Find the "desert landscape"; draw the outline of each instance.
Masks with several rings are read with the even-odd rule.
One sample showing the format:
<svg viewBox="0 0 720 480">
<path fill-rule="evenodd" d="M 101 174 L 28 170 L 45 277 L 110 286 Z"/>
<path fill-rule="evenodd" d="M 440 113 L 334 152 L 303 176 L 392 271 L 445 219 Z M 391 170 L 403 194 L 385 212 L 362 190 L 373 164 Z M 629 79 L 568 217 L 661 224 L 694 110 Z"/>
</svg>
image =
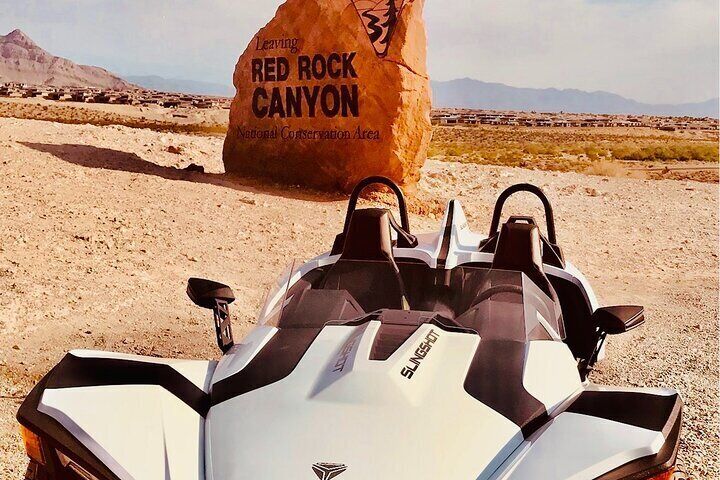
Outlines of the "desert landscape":
<svg viewBox="0 0 720 480">
<path fill-rule="evenodd" d="M 22 479 L 26 465 L 14 414 L 28 391 L 69 349 L 86 348 L 185 358 L 218 358 L 210 318 L 185 297 L 185 282 L 190 275 L 211 278 L 230 284 L 239 300 L 234 306 L 236 336 L 248 331 L 269 287 L 294 259 L 307 259 L 329 249 L 343 222 L 347 197 L 223 175 L 221 156 L 223 137 L 216 133 L 187 133 L 170 110 L 151 115 L 137 107 L 84 105 L 62 113 L 74 121 L 64 123 L 26 118 L 53 111 L 39 99 L 0 101 L 0 233 L 0 466 L 1 478 Z M 417 232 L 436 228 L 444 201 L 459 198 L 474 230 L 487 230 L 495 197 L 510 184 L 527 181 L 542 187 L 554 202 L 559 238 L 568 258 L 586 274 L 604 304 L 637 303 L 647 306 L 647 326 L 610 341 L 607 357 L 592 376 L 596 382 L 632 386 L 667 386 L 679 389 L 686 403 L 686 418 L 678 466 L 697 479 L 718 478 L 719 437 L 717 348 L 718 324 L 718 208 L 717 155 L 689 160 L 715 175 L 680 175 L 660 160 L 635 161 L 645 171 L 632 171 L 622 161 L 589 149 L 597 143 L 612 152 L 612 142 L 662 142 L 705 151 L 703 145 L 717 145 L 717 134 L 636 130 L 631 133 L 604 129 L 541 130 L 522 127 L 437 127 L 429 161 L 414 195 L 412 225 Z M 558 150 L 549 153 L 531 146 L 553 143 Z M 93 125 L 95 115 L 117 115 L 108 121 Z M 130 124 L 140 118 L 165 125 Z M 528 207 L 515 199 L 514 210 L 526 212 Z M 185 170 L 190 164 L 203 167 L 204 173 Z"/>
<path fill-rule="evenodd" d="M 639 117 L 642 126 L 604 126 L 582 127 L 574 126 L 552 127 L 532 125 L 461 123 L 450 126 L 438 122 L 433 128 L 433 139 L 427 156 L 438 160 L 489 165 L 510 166 L 553 171 L 571 171 L 596 175 L 656 179 L 691 180 L 714 183 L 719 182 L 718 123 L 716 119 L 685 119 L 680 128 L 664 129 L 668 123 L 678 124 L 677 120 L 670 117 Z M 46 120 L 53 122 L 71 124 L 116 125 L 178 133 L 191 133 L 221 136 L 226 135 L 229 111 L 222 101 L 207 108 L 198 108 L 189 104 L 169 108 L 156 103 L 130 105 L 87 102 L 56 101 L 41 97 L 13 98 L 0 96 L 0 117 Z M 435 110 L 432 117 L 443 118 L 447 114 L 442 110 Z M 554 114 L 536 114 L 542 123 Z M 605 116 L 611 120 L 620 116 Z M 485 112 L 495 115 L 499 112 Z"/>
<path fill-rule="evenodd" d="M 193 305 L 185 292 L 188 277 L 204 277 L 229 284 L 238 299 L 233 306 L 235 338 L 248 332 L 274 280 L 296 260 L 306 260 L 328 250 L 342 227 L 348 196 L 226 173 L 222 147 L 230 124 L 230 143 L 239 141 L 239 125 L 254 117 L 240 108 L 243 88 L 255 83 L 254 54 L 250 47 L 245 62 L 253 68 L 236 70 L 236 101 L 223 97 L 162 92 L 140 86 L 102 68 L 78 64 L 44 50 L 19 28 L 0 38 L 0 473 L 1 479 L 22 480 L 28 466 L 14 414 L 34 384 L 71 349 L 110 350 L 151 356 L 202 359 L 219 359 L 210 316 Z M 686 402 L 678 468 L 696 480 L 720 478 L 720 422 L 718 382 L 718 228 L 719 138 L 716 99 L 699 104 L 647 105 L 604 92 L 546 89 L 522 90 L 535 100 L 565 98 L 576 112 L 503 105 L 494 110 L 431 108 L 429 76 L 425 71 L 425 31 L 408 36 L 402 21 L 392 47 L 394 24 L 379 38 L 351 12 L 352 25 L 367 32 L 372 43 L 358 44 L 355 30 L 345 31 L 348 51 L 365 50 L 356 62 L 370 87 L 350 110 L 350 121 L 336 119 L 339 107 L 320 126 L 354 125 L 359 121 L 384 124 L 385 143 L 368 143 L 358 165 L 384 168 L 395 154 L 395 171 L 420 181 L 407 190 L 413 231 L 437 230 L 447 200 L 460 199 L 473 230 L 487 232 L 497 195 L 512 184 L 526 182 L 542 187 L 554 204 L 559 241 L 568 259 L 591 281 L 602 305 L 637 304 L 646 306 L 646 326 L 610 340 L 605 358 L 590 377 L 600 384 L 677 388 Z M 521 89 L 466 79 L 435 85 L 451 104 L 461 92 L 456 82 L 475 92 L 468 98 L 481 99 L 479 87 L 494 100 L 516 96 Z M 307 163 L 292 173 L 350 175 L 358 172 L 351 168 L 326 169 L 310 149 Z M 505 213 L 542 215 L 537 205 L 514 196 Z M 284 8 L 270 38 L 282 39 L 298 12 Z M 284 55 L 297 54 L 297 38 L 262 43 Z M 314 21 L 303 21 L 320 32 L 323 19 L 301 2 L 291 2 Z M 330 162 L 354 160 L 345 148 L 323 150 Z M 328 51 L 320 35 L 308 35 L 307 53 Z M 270 144 L 265 155 L 251 158 L 263 170 L 279 144 Z M 390 196 L 375 192 L 365 202 L 393 206 Z M 579 106 L 599 104 L 605 113 L 588 114 Z M 274 158 L 282 171 L 292 154 Z M 367 115 L 366 105 L 381 98 L 374 114 Z M 404 9 L 420 16 L 421 1 Z M 318 128 L 313 120 L 300 119 L 302 128 Z M 234 160 L 241 165 L 248 159 L 239 148 Z M 333 32 L 340 14 L 325 19 Z M 398 22 L 399 10 L 383 12 Z M 274 89 L 276 77 L 264 64 Z M 355 52 L 342 61 L 351 67 Z M 428 160 L 419 172 L 429 142 Z M 388 54 L 391 68 L 380 63 Z M 397 47 L 406 40 L 413 48 Z M 301 91 L 299 83 L 286 91 Z"/>
</svg>

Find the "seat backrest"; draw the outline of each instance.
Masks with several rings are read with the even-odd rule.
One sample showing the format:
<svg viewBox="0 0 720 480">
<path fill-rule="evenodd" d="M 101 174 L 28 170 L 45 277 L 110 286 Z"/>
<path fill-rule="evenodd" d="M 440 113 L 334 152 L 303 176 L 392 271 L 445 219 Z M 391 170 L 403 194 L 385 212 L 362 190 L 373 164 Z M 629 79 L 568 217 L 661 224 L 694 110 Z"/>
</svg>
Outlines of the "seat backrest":
<svg viewBox="0 0 720 480">
<path fill-rule="evenodd" d="M 322 284 L 322 289 L 347 290 L 366 312 L 385 308 L 392 309 L 407 309 L 407 303 L 403 283 L 397 266 L 393 258 L 390 213 L 387 209 L 378 209 L 373 208 L 355 210 L 350 221 L 340 258 L 329 270 Z"/>
<path fill-rule="evenodd" d="M 376 208 L 357 209 L 352 216 L 341 254 L 341 260 L 380 261 L 390 261 L 394 263 L 392 249 L 392 241 L 389 210 Z"/>
<path fill-rule="evenodd" d="M 550 283 L 544 272 L 542 261 L 542 247 L 539 229 L 536 225 L 524 223 L 507 223 L 502 226 L 497 242 L 493 259 L 492 268 L 513 271 L 518 271 L 524 273 L 546 293 L 553 298 Z"/>
</svg>

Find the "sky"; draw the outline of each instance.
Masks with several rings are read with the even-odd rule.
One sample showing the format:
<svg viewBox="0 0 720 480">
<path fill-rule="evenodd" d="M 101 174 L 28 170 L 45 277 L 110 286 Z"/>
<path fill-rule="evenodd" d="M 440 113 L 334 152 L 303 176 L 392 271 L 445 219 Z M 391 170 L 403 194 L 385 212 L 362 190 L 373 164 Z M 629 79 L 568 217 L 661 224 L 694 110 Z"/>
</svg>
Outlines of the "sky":
<svg viewBox="0 0 720 480">
<path fill-rule="evenodd" d="M 521 87 L 546 88 L 575 88 L 588 91 L 605 90 L 647 103 L 678 103 L 703 101 L 718 96 L 720 63 L 718 46 L 719 0 L 426 0 L 425 15 L 428 33 L 428 69 L 434 81 L 467 77 Z M 122 75 L 153 75 L 231 84 L 235 61 L 258 29 L 271 20 L 280 0 L 0 0 L 0 35 L 19 27 L 47 51 L 80 63 L 101 66 Z"/>
</svg>

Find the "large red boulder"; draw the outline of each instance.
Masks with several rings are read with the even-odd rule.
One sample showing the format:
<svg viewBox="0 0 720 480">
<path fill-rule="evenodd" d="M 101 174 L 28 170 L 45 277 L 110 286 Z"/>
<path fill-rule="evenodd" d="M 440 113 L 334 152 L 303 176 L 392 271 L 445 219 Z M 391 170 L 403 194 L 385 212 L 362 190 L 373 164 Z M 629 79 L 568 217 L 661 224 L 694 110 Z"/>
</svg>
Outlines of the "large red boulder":
<svg viewBox="0 0 720 480">
<path fill-rule="evenodd" d="M 274 18 L 253 38 L 236 65 L 234 80 L 237 93 L 232 103 L 229 129 L 225 142 L 223 156 L 226 171 L 232 174 L 251 175 L 328 190 L 348 190 L 361 179 L 370 175 L 383 175 L 408 186 L 417 181 L 431 136 L 430 111 L 430 87 L 426 67 L 426 35 L 422 12 L 425 0 L 287 0 L 278 10 Z"/>
</svg>

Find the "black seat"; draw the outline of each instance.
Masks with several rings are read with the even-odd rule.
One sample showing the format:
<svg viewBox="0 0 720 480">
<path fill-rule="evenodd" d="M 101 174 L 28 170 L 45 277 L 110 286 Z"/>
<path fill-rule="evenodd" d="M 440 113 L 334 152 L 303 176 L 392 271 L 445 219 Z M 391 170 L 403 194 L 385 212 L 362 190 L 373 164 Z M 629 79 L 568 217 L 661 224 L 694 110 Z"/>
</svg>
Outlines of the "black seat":
<svg viewBox="0 0 720 480">
<path fill-rule="evenodd" d="M 492 269 L 497 269 L 522 272 L 553 300 L 557 302 L 557 296 L 555 291 L 544 271 L 542 256 L 542 246 L 539 228 L 533 224 L 514 222 L 508 222 L 502 226 L 497 242 L 492 265 Z"/>
<path fill-rule="evenodd" d="M 340 259 L 330 268 L 322 284 L 322 289 L 335 290 L 346 290 L 366 312 L 382 309 L 407 309 L 408 305 L 402 280 L 392 254 L 391 213 L 386 209 L 356 209 L 352 216 L 345 239 Z"/>
</svg>

